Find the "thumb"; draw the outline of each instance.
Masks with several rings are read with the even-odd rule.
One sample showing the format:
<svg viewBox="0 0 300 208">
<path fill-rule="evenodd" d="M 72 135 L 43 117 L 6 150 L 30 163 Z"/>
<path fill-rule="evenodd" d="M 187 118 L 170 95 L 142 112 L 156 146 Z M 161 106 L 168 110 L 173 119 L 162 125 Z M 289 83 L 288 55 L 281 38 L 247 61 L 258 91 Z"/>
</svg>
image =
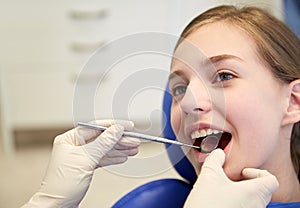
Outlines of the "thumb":
<svg viewBox="0 0 300 208">
<path fill-rule="evenodd" d="M 253 168 L 245 168 L 242 172 L 243 177 L 244 177 L 247 179 L 252 179 L 252 182 L 255 182 L 257 186 L 255 187 L 261 187 L 262 191 L 266 192 L 267 193 L 272 193 L 276 191 L 278 189 L 279 185 L 279 184 L 276 177 L 267 171 Z"/>
<path fill-rule="evenodd" d="M 220 172 L 220 169 L 222 169 L 221 173 L 223 170 L 222 167 L 225 161 L 225 154 L 222 149 L 217 149 L 213 151 L 212 151 L 208 157 L 206 159 L 203 165 L 201 170 L 201 174 L 216 174 L 216 172 Z"/>
<path fill-rule="evenodd" d="M 216 191 L 223 183 L 227 183 L 229 179 L 226 176 L 224 172 L 222 167 L 225 161 L 225 153 L 221 149 L 217 149 L 210 153 L 210 154 L 206 159 L 202 166 L 201 171 L 187 199 L 184 208 L 198 207 L 202 201 L 206 201 L 203 203 L 213 205 L 209 207 L 222 207 L 215 204 L 218 200 L 215 197 Z M 206 205 L 202 207 L 207 207 Z"/>
<path fill-rule="evenodd" d="M 225 154 L 222 149 L 217 149 L 210 153 L 210 154 L 206 159 L 203 165 L 202 166 L 201 171 L 196 182 L 195 181 L 194 187 L 198 187 L 200 188 L 204 186 L 211 186 L 214 184 L 218 184 L 230 182 L 226 175 L 222 167 L 225 161 Z"/>
</svg>

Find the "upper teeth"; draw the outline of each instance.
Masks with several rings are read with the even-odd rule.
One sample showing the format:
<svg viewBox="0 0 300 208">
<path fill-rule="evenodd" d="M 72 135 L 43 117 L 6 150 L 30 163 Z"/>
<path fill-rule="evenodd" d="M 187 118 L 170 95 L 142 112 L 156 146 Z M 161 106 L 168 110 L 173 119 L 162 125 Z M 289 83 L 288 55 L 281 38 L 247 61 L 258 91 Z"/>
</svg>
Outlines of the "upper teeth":
<svg viewBox="0 0 300 208">
<path fill-rule="evenodd" d="M 223 133 L 222 131 L 210 129 L 204 129 L 195 131 L 191 134 L 191 138 L 194 139 L 201 137 L 205 137 L 209 135 L 214 134 Z"/>
</svg>

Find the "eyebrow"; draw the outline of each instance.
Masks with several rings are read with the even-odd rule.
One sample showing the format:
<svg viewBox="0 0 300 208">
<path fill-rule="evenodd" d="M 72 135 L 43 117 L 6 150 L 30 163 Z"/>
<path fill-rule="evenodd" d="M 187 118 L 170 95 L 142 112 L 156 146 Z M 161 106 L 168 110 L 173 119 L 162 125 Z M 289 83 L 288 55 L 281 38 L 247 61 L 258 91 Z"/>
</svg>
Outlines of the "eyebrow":
<svg viewBox="0 0 300 208">
<path fill-rule="evenodd" d="M 171 73 L 170 74 L 168 78 L 169 81 L 174 78 L 179 76 L 180 77 L 184 78 L 185 76 L 183 71 L 181 70 L 177 70 L 179 71 L 175 71 Z"/>
<path fill-rule="evenodd" d="M 214 63 L 214 65 L 219 63 L 225 60 L 232 59 L 234 59 L 240 61 L 244 61 L 241 58 L 234 55 L 228 54 L 223 54 L 219 55 L 210 57 L 206 60 L 205 59 L 204 64 L 208 65 L 212 63 L 213 65 Z M 179 71 L 175 71 L 171 73 L 170 74 L 168 80 L 170 80 L 175 77 L 180 76 L 180 77 L 184 77 L 184 72 L 181 70 L 177 70 Z"/>
<path fill-rule="evenodd" d="M 234 55 L 227 54 L 223 54 L 221 55 L 213 56 L 207 59 L 214 64 L 215 64 L 224 60 L 230 59 L 234 59 L 240 61 L 244 61 L 241 58 Z"/>
</svg>

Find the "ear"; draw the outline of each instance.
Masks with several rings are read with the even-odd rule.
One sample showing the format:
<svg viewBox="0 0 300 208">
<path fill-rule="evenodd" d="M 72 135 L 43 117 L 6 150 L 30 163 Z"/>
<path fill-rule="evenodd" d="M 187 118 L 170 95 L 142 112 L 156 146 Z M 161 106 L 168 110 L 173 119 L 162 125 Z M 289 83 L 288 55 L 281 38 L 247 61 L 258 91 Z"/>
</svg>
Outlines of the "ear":
<svg viewBox="0 0 300 208">
<path fill-rule="evenodd" d="M 290 83 L 289 86 L 290 91 L 289 92 L 289 103 L 287 111 L 285 116 L 283 120 L 283 125 L 292 124 L 296 123 L 296 122 L 300 121 L 300 79 L 297 79 Z"/>
</svg>

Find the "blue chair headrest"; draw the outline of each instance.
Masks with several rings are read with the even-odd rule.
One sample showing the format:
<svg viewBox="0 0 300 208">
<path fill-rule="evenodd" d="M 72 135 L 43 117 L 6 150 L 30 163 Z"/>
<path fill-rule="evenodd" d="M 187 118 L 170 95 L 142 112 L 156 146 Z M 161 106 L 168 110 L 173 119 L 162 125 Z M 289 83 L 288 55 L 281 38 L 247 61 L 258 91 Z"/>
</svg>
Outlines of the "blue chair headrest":
<svg viewBox="0 0 300 208">
<path fill-rule="evenodd" d="M 197 177 L 197 176 L 193 167 L 189 161 L 186 157 L 180 146 L 166 144 L 167 152 L 170 160 L 177 172 L 184 178 L 192 184 L 196 181 Z M 170 119 L 170 113 L 172 102 L 172 97 L 169 91 L 168 86 L 164 94 L 163 101 L 163 107 L 162 107 L 164 115 L 163 116 L 163 133 L 164 137 L 169 139 L 176 140 L 176 137 L 172 129 Z"/>
<path fill-rule="evenodd" d="M 112 208 L 154 208 L 152 207 L 159 208 L 182 208 L 193 186 L 181 180 L 177 179 L 159 179 L 161 180 L 152 181 L 145 184 L 133 190 L 124 196 L 113 205 Z"/>
</svg>

